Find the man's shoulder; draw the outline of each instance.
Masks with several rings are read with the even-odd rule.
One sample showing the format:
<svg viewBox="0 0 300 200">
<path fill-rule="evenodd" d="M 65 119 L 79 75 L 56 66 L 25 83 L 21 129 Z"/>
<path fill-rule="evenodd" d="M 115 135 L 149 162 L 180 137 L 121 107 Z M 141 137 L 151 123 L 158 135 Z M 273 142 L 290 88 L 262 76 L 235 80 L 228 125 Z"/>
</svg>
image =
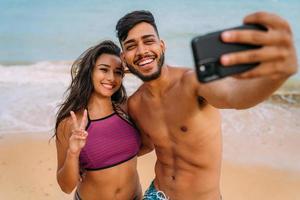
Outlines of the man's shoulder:
<svg viewBox="0 0 300 200">
<path fill-rule="evenodd" d="M 140 103 L 139 104 L 140 94 L 139 96 L 138 92 L 136 92 L 128 98 L 127 105 L 127 111 L 130 117 L 135 121 L 136 119 L 136 113 L 138 112 Z"/>
<path fill-rule="evenodd" d="M 128 103 L 132 101 L 138 101 L 136 100 L 140 99 L 141 96 L 143 91 L 143 83 L 128 99 Z"/>
<path fill-rule="evenodd" d="M 181 81 L 180 82 L 182 86 L 188 85 L 189 87 L 191 84 L 195 84 L 194 85 L 198 83 L 194 70 L 190 68 L 181 66 L 175 67 L 169 66 L 171 74 L 169 75 L 176 77 L 177 77 L 177 81 Z"/>
<path fill-rule="evenodd" d="M 174 66 L 168 65 L 168 69 L 173 73 L 182 73 L 188 70 L 190 70 L 192 69 L 184 66 L 176 66 L 172 65 Z"/>
<path fill-rule="evenodd" d="M 172 70 L 174 70 L 173 75 L 172 73 L 169 75 L 173 76 L 177 76 L 177 78 L 175 78 L 175 82 L 179 83 L 180 84 L 175 84 L 179 87 L 175 87 L 177 91 L 179 91 L 180 94 L 189 94 L 184 97 L 196 99 L 200 105 L 204 105 L 205 99 L 201 96 L 199 94 L 199 87 L 200 89 L 202 85 L 198 80 L 195 72 L 193 69 L 185 67 L 178 67 L 174 68 L 173 66 Z M 177 73 L 177 75 L 174 74 Z"/>
<path fill-rule="evenodd" d="M 128 104 L 128 109 L 132 109 L 131 110 L 137 107 L 141 99 L 142 93 L 143 93 L 143 89 L 141 85 L 128 99 L 127 106 Z"/>
</svg>

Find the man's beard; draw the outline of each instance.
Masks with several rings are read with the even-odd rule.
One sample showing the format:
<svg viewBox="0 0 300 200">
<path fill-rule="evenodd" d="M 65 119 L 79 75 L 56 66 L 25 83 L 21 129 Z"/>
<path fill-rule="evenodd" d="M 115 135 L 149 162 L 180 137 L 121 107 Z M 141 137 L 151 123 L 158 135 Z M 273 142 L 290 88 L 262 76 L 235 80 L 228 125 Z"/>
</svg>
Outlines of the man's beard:
<svg viewBox="0 0 300 200">
<path fill-rule="evenodd" d="M 127 67 L 128 67 L 129 71 L 138 77 L 143 81 L 146 82 L 157 79 L 159 77 L 160 77 L 162 67 L 164 63 L 164 53 L 162 53 L 159 60 L 158 61 L 157 66 L 158 64 L 158 70 L 155 72 L 149 75 L 144 75 L 141 73 L 136 69 L 132 66 L 126 63 Z"/>
</svg>

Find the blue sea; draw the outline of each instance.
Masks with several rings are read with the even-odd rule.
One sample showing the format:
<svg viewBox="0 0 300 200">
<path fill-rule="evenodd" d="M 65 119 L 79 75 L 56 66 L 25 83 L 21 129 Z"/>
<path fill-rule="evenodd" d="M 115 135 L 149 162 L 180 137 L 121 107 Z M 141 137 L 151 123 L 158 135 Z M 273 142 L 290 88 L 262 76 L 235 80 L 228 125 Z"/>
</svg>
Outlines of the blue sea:
<svg viewBox="0 0 300 200">
<path fill-rule="evenodd" d="M 150 10 L 155 16 L 161 38 L 165 41 L 167 46 L 166 57 L 167 63 L 174 65 L 192 67 L 194 66 L 191 54 L 190 41 L 195 36 L 216 30 L 240 25 L 246 15 L 256 11 L 267 11 L 276 13 L 288 20 L 293 30 L 295 43 L 298 50 L 298 58 L 300 58 L 300 0 L 228 0 L 224 1 L 212 0 L 150 0 L 130 0 L 126 1 L 106 0 L 67 1 L 59 0 L 44 1 L 38 0 L 0 0 L 0 135 L 15 133 L 41 132 L 49 135 L 53 134 L 53 127 L 58 104 L 62 101 L 64 92 L 70 82 L 70 65 L 85 49 L 105 39 L 111 39 L 118 43 L 115 33 L 115 26 L 119 18 L 130 11 L 143 9 Z M 224 116 L 224 157 L 228 159 L 236 159 L 231 152 L 240 151 L 245 154 L 254 146 L 260 156 L 249 155 L 253 162 L 266 162 L 277 166 L 294 168 L 300 170 L 299 156 L 300 152 L 295 150 L 299 145 L 298 140 L 300 132 L 300 71 L 280 90 L 275 93 L 268 101 L 252 109 L 241 111 L 235 111 L 225 110 L 221 112 Z M 140 81 L 129 75 L 125 80 L 125 85 L 130 95 L 139 86 Z M 265 147 L 276 149 L 277 158 L 273 158 L 272 151 L 258 150 Z M 241 123 L 236 123 L 237 119 Z"/>
<path fill-rule="evenodd" d="M 146 9 L 151 11 L 155 16 L 161 36 L 167 43 L 167 57 L 170 62 L 180 65 L 189 66 L 193 66 L 190 48 L 190 41 L 194 36 L 219 29 L 242 24 L 243 17 L 250 13 L 263 10 L 276 13 L 289 21 L 293 29 L 297 48 L 300 49 L 300 28 L 299 24 L 300 18 L 300 1 L 296 0 L 228 0 L 224 1 L 214 0 L 187 0 L 183 1 L 175 0 L 154 0 L 150 1 L 142 0 L 119 1 L 113 0 L 92 0 L 82 1 L 76 0 L 72 1 L 54 0 L 49 1 L 31 0 L 0 0 L 0 6 L 1 10 L 0 15 L 0 64 L 25 64 L 43 61 L 60 61 L 73 60 L 84 50 L 90 46 L 104 39 L 112 39 L 116 41 L 115 32 L 115 26 L 119 18 L 129 11 L 140 9 Z"/>
</svg>

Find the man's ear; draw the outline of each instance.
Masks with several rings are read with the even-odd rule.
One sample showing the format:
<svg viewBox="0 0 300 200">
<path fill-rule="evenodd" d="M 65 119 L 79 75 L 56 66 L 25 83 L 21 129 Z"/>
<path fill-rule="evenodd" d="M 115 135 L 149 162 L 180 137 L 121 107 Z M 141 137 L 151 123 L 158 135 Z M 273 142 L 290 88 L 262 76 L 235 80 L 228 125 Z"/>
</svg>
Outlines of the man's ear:
<svg viewBox="0 0 300 200">
<path fill-rule="evenodd" d="M 129 70 L 125 61 L 125 56 L 123 52 L 121 52 L 120 59 L 121 57 L 121 62 L 125 72 L 126 74 Z"/>
<path fill-rule="evenodd" d="M 125 56 L 123 52 L 121 52 L 120 57 L 122 64 L 126 64 L 125 60 Z"/>
<path fill-rule="evenodd" d="M 166 45 L 164 41 L 162 40 L 160 40 L 160 44 L 163 52 L 165 52 L 166 48 Z"/>
<path fill-rule="evenodd" d="M 123 52 L 123 50 L 120 55 L 121 61 L 124 62 L 125 58 L 125 56 Z"/>
</svg>

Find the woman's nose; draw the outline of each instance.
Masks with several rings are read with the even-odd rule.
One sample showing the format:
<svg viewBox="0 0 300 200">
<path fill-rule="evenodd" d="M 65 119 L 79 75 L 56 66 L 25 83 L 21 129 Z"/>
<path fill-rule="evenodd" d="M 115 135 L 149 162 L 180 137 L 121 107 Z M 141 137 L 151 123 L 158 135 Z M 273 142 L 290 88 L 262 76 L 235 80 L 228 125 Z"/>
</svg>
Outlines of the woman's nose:
<svg viewBox="0 0 300 200">
<path fill-rule="evenodd" d="M 107 72 L 107 74 L 106 78 L 111 81 L 114 81 L 115 77 L 114 73 L 111 69 L 108 74 Z"/>
</svg>

